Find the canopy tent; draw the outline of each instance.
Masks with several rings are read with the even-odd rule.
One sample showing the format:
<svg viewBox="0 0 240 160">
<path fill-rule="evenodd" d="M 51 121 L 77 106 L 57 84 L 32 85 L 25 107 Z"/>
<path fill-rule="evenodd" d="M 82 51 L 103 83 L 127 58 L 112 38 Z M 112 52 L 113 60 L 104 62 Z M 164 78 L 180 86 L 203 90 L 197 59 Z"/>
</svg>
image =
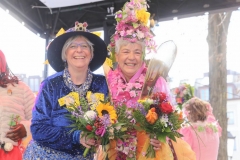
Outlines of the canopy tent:
<svg viewBox="0 0 240 160">
<path fill-rule="evenodd" d="M 57 32 L 62 28 L 67 29 L 74 26 L 75 21 L 84 22 L 88 22 L 88 29 L 92 31 L 95 30 L 104 30 L 104 40 L 108 45 L 110 36 L 115 32 L 114 27 L 115 20 L 114 19 L 114 13 L 120 9 L 127 0 L 0 0 L 0 7 L 6 10 L 19 21 L 24 23 L 26 27 L 39 36 L 46 39 L 46 44 L 48 44 L 49 39 L 54 38 Z M 148 10 L 156 21 L 172 20 L 175 17 L 181 18 L 193 16 L 202 15 L 207 12 L 211 14 L 212 13 L 235 10 L 240 9 L 240 0 L 148 0 L 149 8 Z M 45 78 L 47 75 L 47 65 L 45 65 L 44 76 Z"/>
<path fill-rule="evenodd" d="M 103 28 L 103 23 L 109 19 L 111 19 L 112 14 L 120 9 L 127 0 L 59 0 L 0 0 L 0 6 L 4 9 L 8 9 L 13 16 L 21 22 L 23 22 L 30 30 L 44 38 L 50 37 L 54 37 L 58 30 L 61 28 L 67 29 L 73 26 L 75 21 L 79 21 L 81 22 L 86 21 L 89 25 L 89 29 Z M 175 17 L 181 18 L 186 17 L 203 14 L 206 12 L 217 12 L 231 10 L 236 10 L 240 5 L 240 0 L 149 0 L 148 4 L 150 6 L 149 10 L 151 14 L 155 14 L 154 19 L 158 21 L 169 20 Z M 112 25 L 111 23 L 108 25 Z"/>
</svg>

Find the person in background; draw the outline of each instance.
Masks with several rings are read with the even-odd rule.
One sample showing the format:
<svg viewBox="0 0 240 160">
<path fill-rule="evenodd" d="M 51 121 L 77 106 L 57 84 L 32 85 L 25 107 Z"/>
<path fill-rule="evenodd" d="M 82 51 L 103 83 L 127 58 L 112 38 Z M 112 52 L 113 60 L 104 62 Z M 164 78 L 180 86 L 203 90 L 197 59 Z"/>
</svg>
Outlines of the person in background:
<svg viewBox="0 0 240 160">
<path fill-rule="evenodd" d="M 180 131 L 181 133 L 184 137 L 183 138 L 191 147 L 196 154 L 196 156 L 197 160 L 217 160 L 219 144 L 219 139 L 220 135 L 218 127 L 219 128 L 220 128 L 219 124 L 215 121 L 209 120 L 209 115 L 212 111 L 212 108 L 210 112 L 209 108 L 210 104 L 196 97 L 189 99 L 183 106 L 184 112 L 190 124 L 183 127 Z M 213 117 L 212 113 L 210 117 Z"/>
<path fill-rule="evenodd" d="M 17 78 L 9 69 L 3 52 L 0 49 L 0 160 L 21 160 L 23 152 L 24 152 L 24 148 L 21 144 L 23 139 L 32 134 L 30 132 L 30 127 L 32 115 L 32 108 L 34 104 L 35 98 L 34 94 L 29 87 Z"/>
<path fill-rule="evenodd" d="M 57 73 L 46 78 L 42 83 L 34 106 L 31 130 L 33 139 L 29 144 L 24 155 L 24 160 L 35 160 L 39 159 L 56 160 L 83 160 L 92 159 L 92 155 L 83 158 L 83 154 L 85 147 L 89 148 L 98 144 L 96 140 L 83 135 L 83 131 L 77 130 L 70 133 L 71 128 L 70 125 L 74 123 L 65 115 L 72 114 L 64 107 L 68 107 L 70 103 L 73 103 L 80 100 L 73 95 L 78 95 L 77 97 L 86 97 L 87 93 L 96 94 L 94 93 L 102 94 L 105 98 L 108 94 L 108 87 L 104 76 L 91 73 L 100 67 L 107 57 L 107 48 L 103 40 L 98 36 L 86 31 L 87 23 L 82 23 L 76 22 L 75 27 L 71 28 L 64 33 L 53 40 L 49 46 L 47 54 L 49 63 Z"/>
</svg>

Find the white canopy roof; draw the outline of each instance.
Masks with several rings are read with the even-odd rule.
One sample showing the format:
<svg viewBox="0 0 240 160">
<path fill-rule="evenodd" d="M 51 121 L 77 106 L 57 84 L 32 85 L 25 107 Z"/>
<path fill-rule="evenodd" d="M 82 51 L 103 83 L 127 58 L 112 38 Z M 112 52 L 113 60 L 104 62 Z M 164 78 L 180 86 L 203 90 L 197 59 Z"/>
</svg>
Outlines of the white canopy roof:
<svg viewBox="0 0 240 160">
<path fill-rule="evenodd" d="M 65 7 L 77 5 L 80 5 L 94 2 L 103 1 L 101 0 L 39 0 L 43 3 L 48 7 L 51 8 L 56 8 Z"/>
</svg>

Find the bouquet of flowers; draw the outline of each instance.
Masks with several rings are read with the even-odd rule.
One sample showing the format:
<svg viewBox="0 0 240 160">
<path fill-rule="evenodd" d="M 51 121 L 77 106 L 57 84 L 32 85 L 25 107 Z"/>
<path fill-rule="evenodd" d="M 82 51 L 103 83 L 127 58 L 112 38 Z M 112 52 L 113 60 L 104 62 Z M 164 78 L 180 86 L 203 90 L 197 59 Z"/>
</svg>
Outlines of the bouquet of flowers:
<svg viewBox="0 0 240 160">
<path fill-rule="evenodd" d="M 185 83 L 179 86 L 179 87 L 174 89 L 174 94 L 176 95 L 175 99 L 176 99 L 177 106 L 181 111 L 182 109 L 182 107 L 183 103 L 187 102 L 190 99 L 194 97 L 194 88 L 190 85 Z"/>
<path fill-rule="evenodd" d="M 149 134 L 151 139 L 155 137 L 160 141 L 164 143 L 165 143 L 167 137 L 175 141 L 176 141 L 175 137 L 179 137 L 183 136 L 177 130 L 181 128 L 181 125 L 183 122 L 182 114 L 180 113 L 172 107 L 172 105 L 168 102 L 166 94 L 161 92 L 156 92 L 149 98 L 144 100 L 140 100 L 138 101 L 140 104 L 137 109 L 133 111 L 133 116 L 137 123 L 135 126 L 136 129 L 141 131 L 142 130 Z M 154 158 L 155 156 L 155 152 L 152 145 L 148 144 L 148 147 L 145 153 L 145 156 L 149 158 Z"/>
<path fill-rule="evenodd" d="M 80 98 L 80 102 L 77 103 L 78 105 L 75 103 L 70 103 L 67 107 L 66 109 L 71 112 L 71 115 L 68 115 L 70 119 L 74 122 L 70 127 L 74 128 L 70 131 L 79 130 L 83 131 L 83 136 L 88 136 L 86 137 L 97 139 L 95 140 L 100 141 L 100 145 L 102 145 L 104 151 L 104 147 L 113 139 L 122 139 L 126 137 L 127 135 L 125 126 L 127 125 L 127 121 L 122 118 L 125 113 L 124 112 L 124 108 L 123 108 L 116 110 L 107 100 L 105 101 L 97 101 L 89 103 L 84 97 Z M 84 152 L 83 156 L 86 157 L 90 149 L 86 148 Z M 118 119 L 119 116 L 119 121 Z"/>
</svg>

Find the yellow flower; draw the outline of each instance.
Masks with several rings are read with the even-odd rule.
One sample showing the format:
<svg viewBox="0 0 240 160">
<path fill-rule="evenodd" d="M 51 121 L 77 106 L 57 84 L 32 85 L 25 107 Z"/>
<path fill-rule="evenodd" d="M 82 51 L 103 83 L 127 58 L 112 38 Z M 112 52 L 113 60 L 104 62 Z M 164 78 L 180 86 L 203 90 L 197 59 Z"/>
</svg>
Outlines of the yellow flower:
<svg viewBox="0 0 240 160">
<path fill-rule="evenodd" d="M 105 104 L 101 103 L 99 103 L 99 104 L 96 108 L 97 112 L 99 116 L 100 117 L 101 117 L 105 114 L 108 114 L 110 118 L 111 123 L 115 123 L 117 119 L 117 116 L 116 111 L 113 106 L 110 105 L 110 103 Z"/>
<path fill-rule="evenodd" d="M 137 10 L 136 13 L 137 19 L 145 25 L 147 25 L 148 21 L 150 17 L 150 13 L 148 11 L 147 13 L 145 9 L 140 9 L 142 10 Z"/>
<path fill-rule="evenodd" d="M 70 107 L 74 106 L 76 107 L 80 105 L 79 96 L 80 95 L 76 92 L 70 92 L 69 94 L 63 97 L 58 99 L 59 105 L 61 106 L 66 105 L 67 108 L 72 108 Z"/>
<path fill-rule="evenodd" d="M 104 101 L 104 94 L 100 93 L 92 93 L 90 90 L 89 92 L 88 90 L 87 95 L 86 97 L 88 101 L 91 106 L 90 105 L 91 110 L 95 110 L 96 108 L 96 107 L 100 101 Z"/>
<path fill-rule="evenodd" d="M 144 104 L 142 103 L 146 102 L 145 98 L 144 100 L 142 99 L 140 100 L 138 100 L 138 103 Z"/>
<path fill-rule="evenodd" d="M 105 62 L 103 63 L 112 68 L 113 68 L 112 60 L 110 58 L 106 58 Z"/>
</svg>

